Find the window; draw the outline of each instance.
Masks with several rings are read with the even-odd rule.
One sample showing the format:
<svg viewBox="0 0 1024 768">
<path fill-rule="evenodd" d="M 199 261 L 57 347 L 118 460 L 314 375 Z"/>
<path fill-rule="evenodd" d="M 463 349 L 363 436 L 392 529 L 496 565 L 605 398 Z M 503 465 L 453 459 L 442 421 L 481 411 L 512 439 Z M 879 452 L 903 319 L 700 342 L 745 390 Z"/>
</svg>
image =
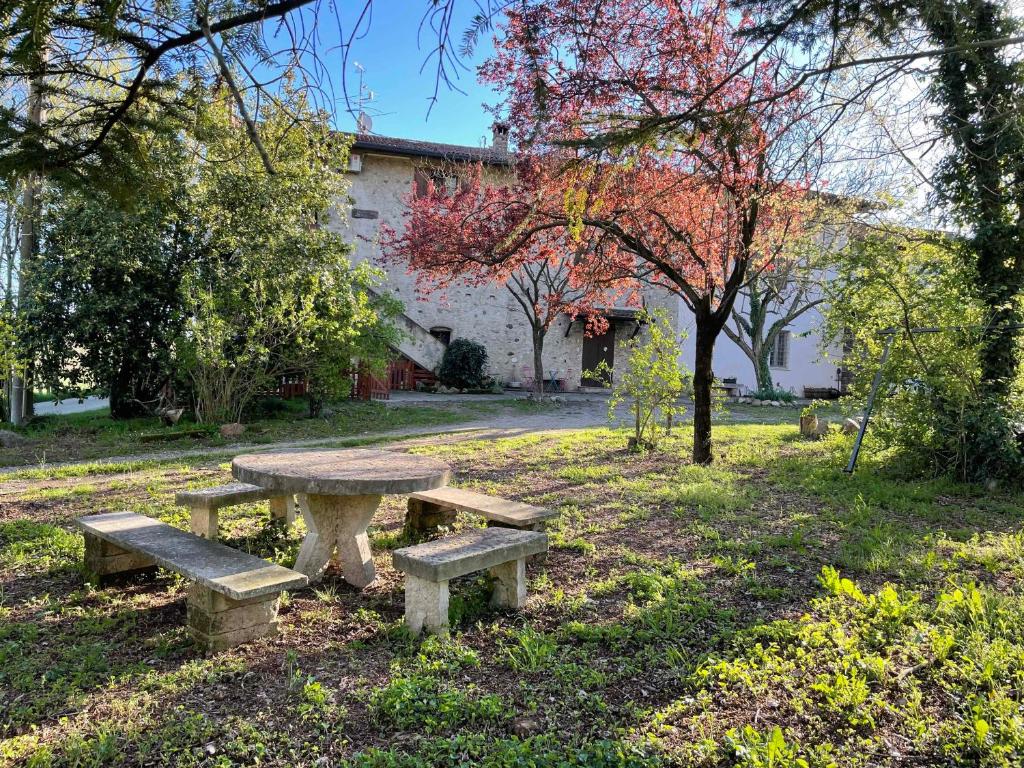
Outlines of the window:
<svg viewBox="0 0 1024 768">
<path fill-rule="evenodd" d="M 446 345 L 450 344 L 452 332 L 450 328 L 442 327 L 432 327 L 428 333 Z"/>
<path fill-rule="evenodd" d="M 453 174 L 436 171 L 430 175 L 436 190 L 443 190 L 445 194 L 452 194 L 456 192 L 458 188 L 459 181 L 457 176 Z"/>
<path fill-rule="evenodd" d="M 416 196 L 421 197 L 427 194 L 428 182 L 432 183 L 435 191 L 445 194 L 452 194 L 459 189 L 459 177 L 453 173 L 438 169 L 417 168 L 414 173 Z"/>
<path fill-rule="evenodd" d="M 781 331 L 776 337 L 772 345 L 769 355 L 769 366 L 775 368 L 788 368 L 790 333 L 789 331 Z"/>
</svg>

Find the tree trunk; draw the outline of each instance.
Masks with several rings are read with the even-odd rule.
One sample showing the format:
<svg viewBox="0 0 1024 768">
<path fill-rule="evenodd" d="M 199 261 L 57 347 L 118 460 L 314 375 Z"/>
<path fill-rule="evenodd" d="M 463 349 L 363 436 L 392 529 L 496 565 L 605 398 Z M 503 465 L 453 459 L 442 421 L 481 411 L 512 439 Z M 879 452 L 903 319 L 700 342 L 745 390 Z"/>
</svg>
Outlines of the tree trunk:
<svg viewBox="0 0 1024 768">
<path fill-rule="evenodd" d="M 982 400 L 986 409 L 996 403 L 1003 404 L 1011 389 L 1019 368 L 1018 345 L 1019 330 L 1017 326 L 1020 320 L 1016 307 L 1016 299 L 1021 289 L 1021 279 L 1013 268 L 1014 248 L 1009 237 L 995 238 L 980 234 L 973 239 L 977 255 L 977 269 L 982 288 L 982 297 L 987 306 L 986 331 L 982 339 L 980 355 Z"/>
<path fill-rule="evenodd" d="M 23 196 L 23 219 L 20 245 L 18 279 L 18 314 L 23 313 L 29 298 L 29 286 L 31 267 L 36 247 L 36 221 L 38 217 L 37 191 L 42 177 L 33 169 L 27 174 Z M 21 349 L 24 359 L 21 366 L 16 365 L 11 381 L 10 419 L 12 424 L 20 425 L 33 414 L 32 393 L 26 384 L 31 378 L 28 369 L 32 363 L 31 350 Z M 28 124 L 41 125 L 45 117 L 42 90 L 42 76 L 30 80 L 28 95 Z M 47 59 L 44 49 L 41 63 L 45 64 Z"/>
<path fill-rule="evenodd" d="M 979 0 L 973 3 L 949 4 L 949 11 L 939 7 L 921 17 L 932 38 L 940 45 L 952 48 L 936 60 L 935 93 L 940 106 L 939 123 L 948 130 L 952 150 L 938 188 L 975 233 L 966 252 L 973 257 L 979 296 L 986 306 L 985 329 L 980 345 L 980 394 L 968 415 L 966 451 L 969 476 L 987 480 L 994 472 L 1009 471 L 1015 478 L 1019 473 L 1019 447 L 1014 440 L 1014 414 L 1009 396 L 1020 368 L 1017 304 L 1022 286 L 1021 241 L 1019 209 L 1024 180 L 1019 171 L 1024 148 L 1019 129 L 1010 125 L 1017 119 L 1015 89 L 1019 83 L 1018 63 L 997 48 L 974 48 L 971 43 L 994 39 L 1014 24 L 1008 4 L 993 0 Z"/>
<path fill-rule="evenodd" d="M 117 372 L 109 383 L 109 406 L 112 419 L 120 419 L 131 418 L 142 415 L 143 411 L 136 399 L 136 391 L 133 373 L 128 363 L 123 363 L 119 367 Z"/>
<path fill-rule="evenodd" d="M 693 462 L 697 464 L 710 464 L 712 460 L 712 429 L 711 422 L 712 400 L 712 390 L 714 379 L 712 362 L 714 346 L 720 328 L 715 328 L 710 317 L 701 317 L 699 314 L 696 318 L 696 351 L 693 380 L 694 400 Z"/>
<path fill-rule="evenodd" d="M 543 350 L 546 331 L 544 328 L 540 328 L 534 327 L 532 334 L 533 348 L 533 356 L 534 376 L 535 380 L 534 387 L 535 392 L 539 397 L 543 397 L 544 387 L 544 377 Z"/>
<path fill-rule="evenodd" d="M 757 389 L 762 392 L 774 387 L 769 363 L 770 349 L 769 345 L 763 345 L 753 346 L 755 376 Z"/>
</svg>

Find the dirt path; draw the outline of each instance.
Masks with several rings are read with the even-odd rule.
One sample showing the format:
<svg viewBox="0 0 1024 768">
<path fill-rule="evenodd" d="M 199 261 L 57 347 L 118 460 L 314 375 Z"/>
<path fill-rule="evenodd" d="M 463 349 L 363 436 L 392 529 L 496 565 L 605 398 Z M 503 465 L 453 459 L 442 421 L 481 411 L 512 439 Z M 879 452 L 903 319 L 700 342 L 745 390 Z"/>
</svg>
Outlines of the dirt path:
<svg viewBox="0 0 1024 768">
<path fill-rule="evenodd" d="M 356 442 L 374 442 L 406 437 L 429 436 L 451 441 L 478 439 L 493 439 L 534 432 L 604 426 L 608 424 L 607 404 L 603 401 L 581 401 L 569 401 L 557 408 L 539 410 L 535 413 L 509 412 L 442 427 L 435 425 L 323 438 L 315 438 L 267 443 L 239 443 L 223 446 L 151 452 L 95 458 L 83 461 L 0 467 L 0 475 L 30 469 L 53 469 L 84 464 L 105 463 L 123 463 L 145 461 L 173 461 L 179 459 L 233 455 L 245 452 L 258 452 L 326 446 Z M 623 412 L 618 418 L 627 419 L 629 415 Z"/>
</svg>

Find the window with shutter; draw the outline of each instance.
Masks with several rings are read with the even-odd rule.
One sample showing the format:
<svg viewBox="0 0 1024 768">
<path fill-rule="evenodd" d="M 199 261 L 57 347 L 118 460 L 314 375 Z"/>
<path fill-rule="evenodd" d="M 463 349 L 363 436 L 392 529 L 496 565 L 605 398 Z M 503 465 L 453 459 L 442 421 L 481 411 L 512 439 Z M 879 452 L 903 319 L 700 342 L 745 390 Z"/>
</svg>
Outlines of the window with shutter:
<svg viewBox="0 0 1024 768">
<path fill-rule="evenodd" d="M 434 185 L 435 190 L 442 191 L 447 195 L 455 193 L 458 188 L 458 177 L 453 174 L 442 172 L 434 172 L 431 177 Z"/>
<path fill-rule="evenodd" d="M 421 169 L 416 169 L 414 172 L 414 177 L 415 193 L 416 197 L 424 197 L 427 193 L 428 180 L 429 178 L 426 172 Z"/>
<path fill-rule="evenodd" d="M 788 360 L 790 335 L 789 331 L 781 331 L 776 337 L 770 351 L 769 358 L 769 366 L 775 368 L 788 368 Z"/>
<path fill-rule="evenodd" d="M 415 187 L 415 193 L 418 198 L 427 195 L 428 183 L 432 183 L 435 191 L 444 194 L 452 194 L 458 190 L 460 185 L 458 175 L 440 170 L 432 170 L 419 168 L 414 171 Z"/>
</svg>

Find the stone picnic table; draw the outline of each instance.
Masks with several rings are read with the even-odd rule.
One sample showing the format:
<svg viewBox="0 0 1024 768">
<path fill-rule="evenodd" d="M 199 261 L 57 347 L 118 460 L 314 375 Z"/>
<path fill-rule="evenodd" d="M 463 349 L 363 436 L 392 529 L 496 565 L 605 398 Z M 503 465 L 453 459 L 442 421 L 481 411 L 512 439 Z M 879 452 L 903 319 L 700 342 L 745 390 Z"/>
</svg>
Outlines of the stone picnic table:
<svg viewBox="0 0 1024 768">
<path fill-rule="evenodd" d="M 308 502 L 303 513 L 308 532 L 302 543 L 294 568 L 312 581 L 320 576 L 336 551 L 346 581 L 361 590 L 375 580 L 375 570 L 366 529 L 385 494 L 404 494 L 435 489 L 447 485 L 451 467 L 437 459 L 387 451 L 366 449 L 270 452 L 237 456 L 232 462 L 232 473 L 237 480 L 287 494 L 304 494 Z"/>
</svg>

